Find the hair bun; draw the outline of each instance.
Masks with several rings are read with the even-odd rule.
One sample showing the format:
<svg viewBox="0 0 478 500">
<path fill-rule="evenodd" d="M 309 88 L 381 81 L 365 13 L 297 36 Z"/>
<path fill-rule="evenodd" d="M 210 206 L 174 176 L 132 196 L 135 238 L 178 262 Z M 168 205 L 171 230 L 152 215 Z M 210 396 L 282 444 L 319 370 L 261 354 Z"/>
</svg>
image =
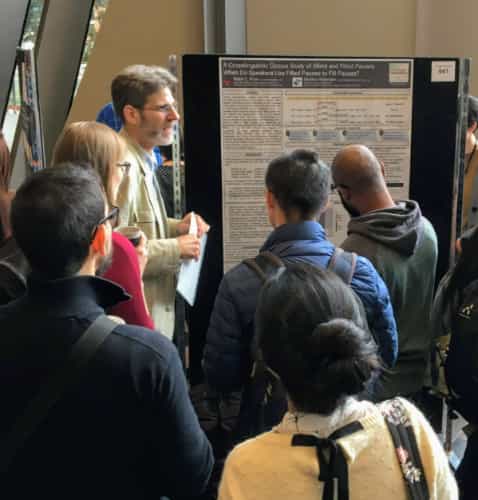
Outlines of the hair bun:
<svg viewBox="0 0 478 500">
<path fill-rule="evenodd" d="M 318 324 L 314 330 L 310 338 L 310 347 L 313 354 L 322 357 L 341 359 L 354 358 L 358 356 L 361 350 L 361 344 L 370 336 L 369 333 L 352 321 L 347 319 L 337 318 L 324 323 Z"/>
<path fill-rule="evenodd" d="M 308 352 L 303 353 L 311 379 L 321 386 L 326 379 L 327 390 L 343 394 L 356 394 L 364 390 L 364 385 L 370 378 L 376 366 L 375 347 L 369 332 L 365 330 L 352 321 L 347 319 L 338 318 L 317 325 L 309 339 Z"/>
</svg>

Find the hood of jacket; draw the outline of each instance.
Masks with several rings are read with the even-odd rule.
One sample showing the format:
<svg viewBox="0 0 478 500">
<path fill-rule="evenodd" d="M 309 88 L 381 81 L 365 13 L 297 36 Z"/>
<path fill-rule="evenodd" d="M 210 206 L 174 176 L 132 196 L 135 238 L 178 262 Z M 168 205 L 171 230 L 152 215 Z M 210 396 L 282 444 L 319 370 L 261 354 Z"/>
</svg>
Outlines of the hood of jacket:
<svg viewBox="0 0 478 500">
<path fill-rule="evenodd" d="M 413 255 L 422 237 L 423 231 L 422 214 L 417 202 L 410 200 L 397 201 L 395 207 L 385 209 L 375 210 L 351 219 L 348 225 L 348 234 L 358 234 L 370 239 L 374 240 L 392 249 L 405 256 L 409 256 Z"/>
</svg>

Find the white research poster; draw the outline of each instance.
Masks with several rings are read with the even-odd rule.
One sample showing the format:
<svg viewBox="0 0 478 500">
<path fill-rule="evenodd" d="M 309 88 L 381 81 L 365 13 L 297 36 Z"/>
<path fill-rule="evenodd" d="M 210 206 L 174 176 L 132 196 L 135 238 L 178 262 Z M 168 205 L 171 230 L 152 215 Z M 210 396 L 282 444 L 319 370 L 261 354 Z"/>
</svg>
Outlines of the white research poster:
<svg viewBox="0 0 478 500">
<path fill-rule="evenodd" d="M 385 168 L 385 178 L 394 199 L 408 198 L 409 192 L 413 82 L 413 61 L 409 59 L 363 59 L 229 58 L 219 58 L 222 174 L 222 196 L 224 273 L 245 258 L 255 256 L 271 231 L 264 203 L 264 175 L 268 162 L 279 154 L 301 148 L 315 150 L 321 159 L 329 165 L 337 152 L 347 144 L 364 144 L 371 148 Z M 321 219 L 329 238 L 338 245 L 345 239 L 348 217 L 336 193 L 332 193 L 330 207 Z"/>
</svg>

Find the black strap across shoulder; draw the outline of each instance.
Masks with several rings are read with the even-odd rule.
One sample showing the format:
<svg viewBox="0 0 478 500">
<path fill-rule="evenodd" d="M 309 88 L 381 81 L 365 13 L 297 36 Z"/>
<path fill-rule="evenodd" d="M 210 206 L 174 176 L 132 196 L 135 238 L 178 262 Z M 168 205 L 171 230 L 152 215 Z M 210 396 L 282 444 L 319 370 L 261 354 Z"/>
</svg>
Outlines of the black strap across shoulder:
<svg viewBox="0 0 478 500">
<path fill-rule="evenodd" d="M 100 315 L 84 332 L 72 347 L 67 358 L 64 363 L 46 382 L 40 389 L 36 395 L 28 404 L 24 412 L 15 422 L 13 428 L 0 445 L 0 473 L 5 473 L 8 469 L 17 452 L 22 448 L 25 443 L 48 414 L 51 408 L 58 402 L 65 390 L 75 382 L 93 356 L 109 335 L 118 324 L 105 315 Z"/>
<path fill-rule="evenodd" d="M 246 259 L 242 262 L 255 272 L 262 281 L 265 282 L 272 271 L 281 267 L 285 267 L 283 261 L 276 255 L 269 251 L 265 251 L 260 253 L 254 258 Z"/>
<path fill-rule="evenodd" d="M 256 273 L 262 283 L 265 283 L 268 277 L 276 270 L 285 266 L 284 262 L 276 255 L 269 251 L 260 252 L 255 258 L 250 258 L 243 260 L 243 263 Z M 262 356 L 257 344 L 258 340 L 254 332 L 252 336 L 251 352 L 253 358 L 257 364 L 262 362 Z M 256 365 L 253 368 L 253 373 L 257 367 Z M 249 326 L 252 327 L 252 319 Z"/>
<path fill-rule="evenodd" d="M 357 259 L 357 254 L 345 251 L 339 247 L 336 247 L 329 261 L 327 268 L 337 274 L 348 286 L 351 282 L 355 271 Z M 246 259 L 242 262 L 255 272 L 264 283 L 272 271 L 276 269 L 284 266 L 284 262 L 276 255 L 269 251 L 260 252 L 255 258 Z"/>
<path fill-rule="evenodd" d="M 380 408 L 392 438 L 399 462 L 409 495 L 410 500 L 429 500 L 430 497 L 423 466 L 415 436 L 408 414 L 405 407 L 400 399 L 397 398 L 381 403 Z"/>
<path fill-rule="evenodd" d="M 381 404 L 380 408 L 395 447 L 398 461 L 407 488 L 409 500 L 429 500 L 430 496 L 416 439 L 407 411 L 400 399 L 393 399 Z M 324 482 L 322 500 L 349 500 L 348 466 L 343 450 L 336 440 L 362 430 L 363 426 L 357 420 L 335 431 L 328 438 L 320 438 L 314 435 L 295 434 L 292 439 L 292 446 L 315 446 L 317 451 L 317 457 L 319 464 L 319 481 Z"/>
</svg>

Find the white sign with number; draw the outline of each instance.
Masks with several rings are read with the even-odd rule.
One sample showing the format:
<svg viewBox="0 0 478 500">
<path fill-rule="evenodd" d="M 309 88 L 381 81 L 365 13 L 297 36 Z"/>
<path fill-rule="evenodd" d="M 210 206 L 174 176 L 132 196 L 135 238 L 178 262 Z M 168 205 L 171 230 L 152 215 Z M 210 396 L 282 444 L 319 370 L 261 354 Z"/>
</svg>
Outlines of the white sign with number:
<svg viewBox="0 0 478 500">
<path fill-rule="evenodd" d="M 432 61 L 431 74 L 431 82 L 455 82 L 455 73 L 456 61 Z"/>
</svg>

